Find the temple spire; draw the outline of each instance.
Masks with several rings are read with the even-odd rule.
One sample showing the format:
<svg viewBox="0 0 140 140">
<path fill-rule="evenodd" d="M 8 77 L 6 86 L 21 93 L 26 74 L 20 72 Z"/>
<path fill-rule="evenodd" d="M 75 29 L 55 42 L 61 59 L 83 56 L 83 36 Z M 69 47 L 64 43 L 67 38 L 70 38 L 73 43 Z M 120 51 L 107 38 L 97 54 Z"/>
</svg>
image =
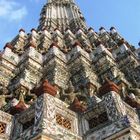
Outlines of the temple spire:
<svg viewBox="0 0 140 140">
<path fill-rule="evenodd" d="M 76 29 L 80 28 L 86 31 L 87 29 L 86 25 L 85 20 L 80 10 L 76 4 L 75 5 L 74 0 L 48 0 L 47 3 L 48 4 L 45 4 L 41 11 L 39 23 L 38 30 L 42 30 L 46 29 L 51 31 L 57 28 L 58 29 L 63 32 L 68 28 L 70 28 L 70 30 L 74 32 Z"/>
</svg>

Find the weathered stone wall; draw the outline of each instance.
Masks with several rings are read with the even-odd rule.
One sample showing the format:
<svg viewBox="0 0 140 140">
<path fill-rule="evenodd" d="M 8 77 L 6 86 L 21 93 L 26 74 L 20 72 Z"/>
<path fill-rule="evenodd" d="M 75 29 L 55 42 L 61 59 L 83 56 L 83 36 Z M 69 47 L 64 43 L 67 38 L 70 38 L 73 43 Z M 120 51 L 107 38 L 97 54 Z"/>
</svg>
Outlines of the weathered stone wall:
<svg viewBox="0 0 140 140">
<path fill-rule="evenodd" d="M 10 138 L 11 133 L 13 128 L 14 128 L 13 121 L 13 116 L 10 115 L 10 114 L 0 111 L 0 139 L 3 140 L 9 140 Z"/>
</svg>

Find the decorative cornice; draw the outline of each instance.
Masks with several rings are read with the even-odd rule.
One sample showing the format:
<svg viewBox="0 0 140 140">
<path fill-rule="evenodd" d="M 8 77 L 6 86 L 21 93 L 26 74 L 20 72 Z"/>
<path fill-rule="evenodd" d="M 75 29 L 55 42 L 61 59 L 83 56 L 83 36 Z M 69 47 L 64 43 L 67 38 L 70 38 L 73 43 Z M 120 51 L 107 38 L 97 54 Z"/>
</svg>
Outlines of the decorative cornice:
<svg viewBox="0 0 140 140">
<path fill-rule="evenodd" d="M 24 32 L 25 34 L 25 30 L 21 28 L 19 31 L 20 32 Z"/>
<path fill-rule="evenodd" d="M 125 43 L 125 41 L 123 37 L 118 43 L 118 46 L 120 46 Z"/>
<path fill-rule="evenodd" d="M 79 41 L 75 41 L 74 45 L 72 46 L 75 47 L 80 46 L 81 47 L 82 46 L 80 42 Z"/>
<path fill-rule="evenodd" d="M 104 27 L 100 27 L 99 30 L 102 31 L 100 30 L 105 30 L 105 28 Z"/>
<path fill-rule="evenodd" d="M 6 43 L 5 47 L 4 48 L 4 49 L 9 48 L 9 49 L 13 49 L 13 47 L 10 43 Z"/>
<path fill-rule="evenodd" d="M 37 32 L 36 29 L 32 28 L 31 31 L 32 33 L 33 31 Z"/>
<path fill-rule="evenodd" d="M 82 113 L 86 111 L 88 109 L 82 105 L 77 98 L 76 98 L 70 106 L 69 108 L 73 111 L 78 113 Z"/>
<path fill-rule="evenodd" d="M 114 29 L 116 30 L 116 28 L 115 27 L 111 27 L 110 30 L 110 31 Z"/>
<path fill-rule="evenodd" d="M 31 47 L 36 48 L 36 45 L 33 43 L 31 42 L 24 47 L 25 49 Z"/>
<path fill-rule="evenodd" d="M 42 85 L 37 89 L 35 89 L 35 92 L 37 96 L 39 96 L 43 94 L 49 94 L 53 96 L 55 96 L 57 93 L 57 87 L 56 86 L 52 86 L 48 81 L 49 80 L 44 80 L 46 81 L 43 81 Z"/>
<path fill-rule="evenodd" d="M 119 94 L 120 92 L 120 90 L 118 86 L 113 82 L 106 78 L 105 82 L 99 90 L 99 91 L 98 95 L 101 96 L 103 96 L 108 93 L 112 91 L 113 91 Z"/>
<path fill-rule="evenodd" d="M 99 46 L 102 44 L 102 41 L 98 39 L 95 45 L 98 47 Z"/>
<path fill-rule="evenodd" d="M 94 30 L 91 26 L 88 30 L 88 31 L 93 30 L 94 32 Z"/>
<path fill-rule="evenodd" d="M 55 47 L 60 48 L 56 42 L 54 42 L 50 45 L 50 49 L 51 48 Z"/>
</svg>

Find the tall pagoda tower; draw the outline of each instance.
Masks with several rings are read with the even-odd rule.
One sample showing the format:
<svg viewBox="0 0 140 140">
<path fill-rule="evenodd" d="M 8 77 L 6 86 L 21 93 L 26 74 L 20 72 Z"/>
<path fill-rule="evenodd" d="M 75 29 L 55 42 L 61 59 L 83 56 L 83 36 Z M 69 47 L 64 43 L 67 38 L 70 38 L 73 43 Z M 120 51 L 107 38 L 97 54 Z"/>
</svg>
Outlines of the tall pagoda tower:
<svg viewBox="0 0 140 140">
<path fill-rule="evenodd" d="M 0 54 L 0 134 L 0 140 L 140 140 L 140 63 L 139 50 L 127 42 L 117 31 L 113 26 L 108 32 L 104 27 L 100 28 L 98 33 L 92 28 L 87 27 L 84 17 L 74 0 L 48 0 L 41 10 L 38 28 L 32 29 L 30 33 L 26 33 L 24 29 L 20 29 L 18 35 L 11 41 L 6 44 L 3 50 Z"/>
</svg>

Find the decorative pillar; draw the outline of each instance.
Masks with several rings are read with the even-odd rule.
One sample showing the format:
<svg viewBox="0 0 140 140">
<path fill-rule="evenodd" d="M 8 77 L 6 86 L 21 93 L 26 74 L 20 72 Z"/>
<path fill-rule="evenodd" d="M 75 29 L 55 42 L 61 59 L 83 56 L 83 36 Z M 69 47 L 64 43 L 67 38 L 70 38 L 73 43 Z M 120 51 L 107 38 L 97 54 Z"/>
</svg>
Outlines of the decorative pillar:
<svg viewBox="0 0 140 140">
<path fill-rule="evenodd" d="M 119 94 L 120 93 L 120 89 L 119 88 L 116 84 L 112 82 L 107 79 L 106 80 L 104 84 L 99 90 L 99 96 L 101 96 L 103 101 L 103 103 L 106 108 L 109 120 L 112 121 L 116 121 L 120 119 L 122 117 L 126 115 L 126 111 L 125 106 Z"/>
<path fill-rule="evenodd" d="M 35 134 L 39 134 L 41 131 L 41 133 L 46 135 L 49 136 L 54 134 L 56 130 L 55 129 L 55 98 L 52 96 L 55 96 L 57 92 L 56 88 L 49 84 L 47 80 L 45 80 L 42 84 L 36 91 L 37 96 L 39 96 L 36 102 L 35 107 L 35 122 L 33 132 Z"/>
</svg>

